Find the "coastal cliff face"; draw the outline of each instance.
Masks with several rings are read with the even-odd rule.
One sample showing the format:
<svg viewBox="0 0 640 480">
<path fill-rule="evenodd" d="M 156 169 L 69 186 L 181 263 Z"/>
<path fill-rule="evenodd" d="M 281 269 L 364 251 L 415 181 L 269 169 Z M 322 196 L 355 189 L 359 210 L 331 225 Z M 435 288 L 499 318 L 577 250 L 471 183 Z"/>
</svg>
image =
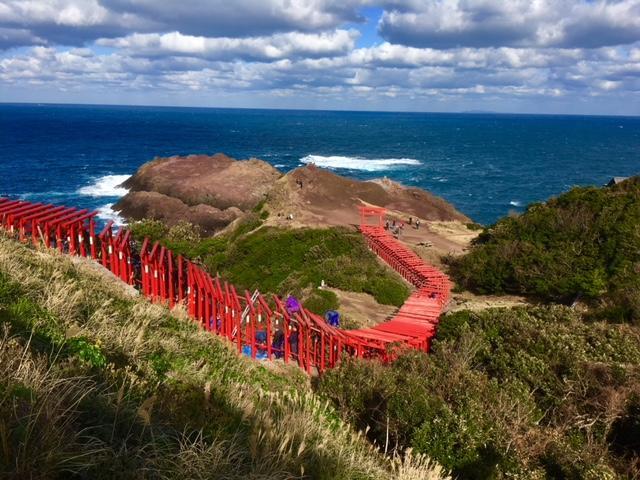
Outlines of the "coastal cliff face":
<svg viewBox="0 0 640 480">
<path fill-rule="evenodd" d="M 159 158 L 145 164 L 123 184 L 131 191 L 113 207 L 124 217 L 135 220 L 151 218 L 163 221 L 170 226 L 185 220 L 199 226 L 206 235 L 220 230 L 252 210 L 263 201 L 270 216 L 270 223 L 279 224 L 292 217 L 296 220 L 286 224 L 290 226 L 323 226 L 357 224 L 358 220 L 358 206 L 364 204 L 382 206 L 400 218 L 410 216 L 424 220 L 469 222 L 468 218 L 444 200 L 420 189 L 407 187 L 387 179 L 368 181 L 353 180 L 311 165 L 296 169 L 284 175 L 268 163 L 258 159 L 236 160 L 223 154 L 195 156 Z"/>
<path fill-rule="evenodd" d="M 283 175 L 279 171 L 266 162 L 255 159 L 238 161 L 221 153 L 212 156 L 202 155 L 179 156 L 156 159 L 143 165 L 138 171 L 122 185 L 131 191 L 113 207 L 125 217 L 132 219 L 152 218 L 160 220 L 170 225 L 186 220 L 201 227 L 205 233 L 211 233 L 224 227 L 250 210 L 263 200 L 275 181 Z"/>
</svg>

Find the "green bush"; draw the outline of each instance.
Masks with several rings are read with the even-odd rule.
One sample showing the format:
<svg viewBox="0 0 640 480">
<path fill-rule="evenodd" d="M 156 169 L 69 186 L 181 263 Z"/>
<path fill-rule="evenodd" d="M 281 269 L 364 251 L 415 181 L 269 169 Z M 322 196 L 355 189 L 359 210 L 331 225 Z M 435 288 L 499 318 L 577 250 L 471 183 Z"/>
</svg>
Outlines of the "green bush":
<svg viewBox="0 0 640 480">
<path fill-rule="evenodd" d="M 333 292 L 325 290 L 314 289 L 304 300 L 304 306 L 310 311 L 319 315 L 324 315 L 329 310 L 337 310 L 339 306 L 339 301 L 337 295 Z"/>
<path fill-rule="evenodd" d="M 158 241 L 174 252 L 202 263 L 212 275 L 219 274 L 242 289 L 259 290 L 263 293 L 290 294 L 301 296 L 305 288 L 318 286 L 323 279 L 328 286 L 348 291 L 369 293 L 381 304 L 401 306 L 408 297 L 411 290 L 402 279 L 390 269 L 381 266 L 374 254 L 370 252 L 360 234 L 342 228 L 314 229 L 296 229 L 260 228 L 264 211 L 259 209 L 248 216 L 227 235 L 202 238 L 198 229 L 185 222 L 168 229 L 160 221 L 146 220 L 132 223 L 131 228 L 135 238 L 140 242 L 146 235 L 153 241 Z M 324 307 L 337 308 L 337 298 L 330 298 L 327 293 L 309 299 L 314 310 L 320 312 Z"/>
<path fill-rule="evenodd" d="M 146 236 L 153 242 L 163 239 L 167 235 L 168 229 L 162 221 L 151 219 L 144 219 L 129 224 L 129 228 L 131 231 L 133 236 L 137 241 L 142 242 Z"/>
<path fill-rule="evenodd" d="M 591 187 L 576 188 L 543 204 L 531 204 L 521 216 L 506 217 L 482 232 L 467 255 L 456 259 L 448 258 L 453 277 L 466 288 L 481 293 L 508 293 L 530 295 L 549 301 L 570 303 L 577 297 L 592 303 L 599 318 L 606 316 L 615 321 L 632 321 L 640 319 L 640 242 L 640 177 L 635 177 L 615 186 L 600 188 Z"/>
<path fill-rule="evenodd" d="M 93 343 L 82 337 L 78 337 L 67 340 L 67 347 L 70 353 L 79 359 L 92 367 L 101 368 L 106 366 L 107 362 L 106 357 L 102 351 L 99 344 Z"/>
<path fill-rule="evenodd" d="M 318 388 L 349 420 L 368 433 L 371 439 L 384 448 L 409 447 L 429 455 L 464 479 L 507 478 L 600 478 L 603 471 L 631 477 L 639 474 L 640 451 L 632 438 L 638 430 L 638 401 L 640 390 L 640 332 L 638 327 L 600 322 L 586 323 L 572 310 L 565 307 L 528 307 L 509 309 L 493 309 L 477 313 L 466 311 L 444 316 L 430 355 L 410 351 L 389 365 L 349 359 L 320 379 Z"/>
<path fill-rule="evenodd" d="M 409 295 L 409 289 L 400 277 L 389 269 L 380 265 L 375 256 L 367 248 L 360 234 L 339 228 L 323 229 L 292 229 L 262 228 L 230 243 L 226 258 L 217 267 L 221 274 L 233 282 L 245 288 L 252 290 L 257 288 L 264 292 L 299 292 L 309 286 L 316 287 L 324 280 L 328 286 L 348 291 L 371 293 L 379 303 L 401 305 Z"/>
<path fill-rule="evenodd" d="M 186 221 L 181 221 L 169 229 L 166 236 L 168 241 L 173 242 L 199 243 L 201 240 L 200 228 Z"/>
</svg>

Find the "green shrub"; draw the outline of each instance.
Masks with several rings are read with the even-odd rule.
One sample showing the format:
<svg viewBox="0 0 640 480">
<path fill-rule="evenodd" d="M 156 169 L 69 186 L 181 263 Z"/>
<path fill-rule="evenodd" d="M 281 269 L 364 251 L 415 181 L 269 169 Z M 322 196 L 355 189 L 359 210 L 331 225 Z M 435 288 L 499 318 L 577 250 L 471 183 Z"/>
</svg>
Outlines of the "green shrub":
<svg viewBox="0 0 640 480">
<path fill-rule="evenodd" d="M 132 224 L 135 239 L 141 240 L 146 234 L 154 241 L 159 241 L 174 252 L 202 263 L 212 275 L 219 274 L 242 289 L 259 290 L 263 293 L 292 294 L 300 296 L 305 289 L 318 286 L 324 279 L 328 286 L 348 291 L 370 293 L 379 303 L 398 306 L 402 305 L 411 291 L 402 279 L 390 269 L 381 266 L 374 254 L 370 252 L 360 234 L 340 228 L 316 229 L 297 229 L 259 228 L 263 222 L 256 212 L 248 216 L 231 232 L 224 236 L 201 238 L 197 229 L 184 222 L 167 230 L 159 221 L 146 220 Z M 323 300 L 317 297 L 310 299 L 314 308 L 321 309 L 320 301 L 335 307 L 338 301 L 325 296 Z"/>
<path fill-rule="evenodd" d="M 166 235 L 167 240 L 174 243 L 178 242 L 193 243 L 199 243 L 201 240 L 200 228 L 186 221 L 181 221 L 169 229 Z"/>
<path fill-rule="evenodd" d="M 372 295 L 379 303 L 387 305 L 401 306 L 406 300 L 408 296 L 408 290 L 406 285 L 395 278 L 387 275 L 388 276 L 380 276 L 370 277 L 364 286 L 363 291 Z"/>
<path fill-rule="evenodd" d="M 325 290 L 314 289 L 309 296 L 304 299 L 304 305 L 310 311 L 319 315 L 324 315 L 329 310 L 337 310 L 339 307 L 339 301 L 337 295 L 333 292 Z"/>
<path fill-rule="evenodd" d="M 77 337 L 68 340 L 66 344 L 70 354 L 74 355 L 81 360 L 92 367 L 101 368 L 106 366 L 107 360 L 99 345 L 100 344 L 93 343 L 82 337 Z"/>
<path fill-rule="evenodd" d="M 482 230 L 485 228 L 481 224 L 473 222 L 470 222 L 465 224 L 468 229 L 471 230 L 477 231 L 478 230 Z"/>
<path fill-rule="evenodd" d="M 466 255 L 457 259 L 448 258 L 452 274 L 458 282 L 467 288 L 480 293 L 509 293 L 530 295 L 549 301 L 570 303 L 578 297 L 591 303 L 596 307 L 603 309 L 599 316 L 613 315 L 613 320 L 632 321 L 640 318 L 640 249 L 640 177 L 635 177 L 613 187 L 597 188 L 592 187 L 576 188 L 543 204 L 531 204 L 522 215 L 504 218 L 482 232 L 473 243 L 471 251 Z"/>
<path fill-rule="evenodd" d="M 328 286 L 348 291 L 371 293 L 379 303 L 401 305 L 409 294 L 409 289 L 400 277 L 389 269 L 381 266 L 374 255 L 367 248 L 360 234 L 342 229 L 300 229 L 292 230 L 272 228 L 262 228 L 230 243 L 224 263 L 218 265 L 220 273 L 233 282 L 245 288 L 252 290 L 257 288 L 264 292 L 284 293 L 301 291 L 309 286 L 316 287 L 324 280 Z"/>
<path fill-rule="evenodd" d="M 162 239 L 167 235 L 168 230 L 165 224 L 161 220 L 147 219 L 129 223 L 129 228 L 131 231 L 133 236 L 137 241 L 142 242 L 146 236 L 152 241 L 157 241 Z"/>
<path fill-rule="evenodd" d="M 509 309 L 493 309 L 477 313 L 464 311 L 444 316 L 430 355 L 410 351 L 390 365 L 349 359 L 320 378 L 318 390 L 333 402 L 346 418 L 368 432 L 369 437 L 384 448 L 410 447 L 435 459 L 463 479 L 508 478 L 598 478 L 602 471 L 632 477 L 639 473 L 640 450 L 632 439 L 637 431 L 640 391 L 640 331 L 637 327 L 599 322 L 586 323 L 571 309 L 564 307 L 529 307 Z"/>
</svg>

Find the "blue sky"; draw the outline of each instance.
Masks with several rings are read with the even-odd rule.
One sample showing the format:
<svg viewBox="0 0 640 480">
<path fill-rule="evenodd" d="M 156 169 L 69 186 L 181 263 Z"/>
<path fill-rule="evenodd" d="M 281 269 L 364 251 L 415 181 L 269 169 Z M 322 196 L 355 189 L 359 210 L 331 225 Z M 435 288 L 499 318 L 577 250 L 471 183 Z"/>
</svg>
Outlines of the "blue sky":
<svg viewBox="0 0 640 480">
<path fill-rule="evenodd" d="M 27 0 L 0 0 L 0 102 L 56 102 L 241 107 L 432 111 L 485 110 L 503 112 L 640 115 L 640 0 L 378 0 Z"/>
</svg>

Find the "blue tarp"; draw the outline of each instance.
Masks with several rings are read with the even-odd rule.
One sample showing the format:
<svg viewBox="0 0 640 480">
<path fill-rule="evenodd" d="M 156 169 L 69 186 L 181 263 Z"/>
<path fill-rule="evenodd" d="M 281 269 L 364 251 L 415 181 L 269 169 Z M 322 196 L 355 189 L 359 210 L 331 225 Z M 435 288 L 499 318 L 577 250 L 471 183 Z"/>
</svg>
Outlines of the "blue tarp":
<svg viewBox="0 0 640 480">
<path fill-rule="evenodd" d="M 242 350 L 242 354 L 247 357 L 252 357 L 251 345 L 243 345 Z M 267 357 L 267 352 L 263 350 L 257 349 L 256 354 L 256 359 L 262 360 L 266 360 L 268 356 Z"/>
<path fill-rule="evenodd" d="M 339 312 L 332 310 L 330 310 L 325 313 L 325 319 L 327 323 L 328 324 L 333 327 L 339 328 L 340 324 L 340 316 Z"/>
</svg>

